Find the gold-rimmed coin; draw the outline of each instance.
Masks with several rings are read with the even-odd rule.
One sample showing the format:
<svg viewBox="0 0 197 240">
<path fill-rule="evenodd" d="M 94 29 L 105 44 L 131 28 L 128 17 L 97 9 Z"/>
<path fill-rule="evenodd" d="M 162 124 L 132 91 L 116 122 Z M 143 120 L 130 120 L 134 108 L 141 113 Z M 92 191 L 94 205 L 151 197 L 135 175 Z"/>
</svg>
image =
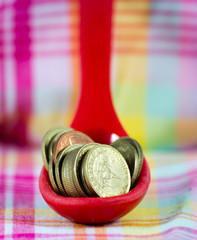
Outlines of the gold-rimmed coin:
<svg viewBox="0 0 197 240">
<path fill-rule="evenodd" d="M 92 190 L 88 188 L 88 185 L 86 181 L 85 176 L 83 164 L 82 164 L 81 171 L 81 181 L 84 188 L 89 197 L 98 197 L 98 195 L 94 192 L 90 191 Z M 82 161 L 83 163 L 83 161 L 85 157 L 85 155 L 82 159 Z"/>
<path fill-rule="evenodd" d="M 70 156 L 71 152 L 64 157 L 62 165 L 61 173 L 62 183 L 65 190 L 68 196 L 73 197 L 79 197 L 74 185 L 72 178 L 72 170 L 70 166 L 72 164 L 71 162 L 75 160 Z M 73 152 L 74 152 L 78 151 L 81 147 L 78 148 L 72 151 Z M 85 196 L 86 196 L 85 193 L 81 193 Z M 81 190 L 82 192 L 84 191 L 82 190 Z"/>
<path fill-rule="evenodd" d="M 117 150 L 110 146 L 106 145 L 100 145 L 96 146 L 87 152 L 82 163 L 82 166 L 84 174 L 85 180 L 90 191 L 96 195 L 102 197 L 107 197 L 121 195 L 126 193 L 129 191 L 131 183 L 131 178 L 129 169 L 127 164 L 125 160 L 121 154 Z"/>
<path fill-rule="evenodd" d="M 69 131 L 73 130 L 71 128 L 67 127 L 55 127 L 51 129 L 44 135 L 41 146 L 41 150 L 42 158 L 46 169 L 48 172 L 48 166 L 49 162 L 48 153 L 49 144 L 52 138 L 57 134 L 61 132 Z"/>
<path fill-rule="evenodd" d="M 126 141 L 121 141 L 121 137 L 120 139 L 111 144 L 111 146 L 118 150 L 122 155 L 126 161 L 128 165 L 130 171 L 131 177 L 131 187 L 132 187 L 136 179 L 135 178 L 134 174 L 133 174 L 134 172 L 136 161 L 138 162 L 139 160 L 138 161 L 139 156 L 136 148 L 128 142 Z"/>
<path fill-rule="evenodd" d="M 85 190 L 82 184 L 81 177 L 81 161 L 84 155 L 91 149 L 97 145 L 99 144 L 97 143 L 90 143 L 85 145 L 80 148 L 74 150 L 68 154 L 66 159 L 63 164 L 65 165 L 62 167 L 63 173 L 62 173 L 64 177 L 67 176 L 68 183 L 66 189 L 67 192 L 69 196 L 76 197 L 87 197 L 88 195 L 85 191 Z"/>
<path fill-rule="evenodd" d="M 137 153 L 137 156 L 139 157 L 136 157 L 134 169 L 132 176 L 132 184 L 134 184 L 138 179 L 140 175 L 143 163 L 143 153 L 142 149 L 140 145 L 135 139 L 128 137 L 122 137 L 120 138 L 113 143 L 114 145 L 117 142 L 123 141 L 127 142 L 136 149 Z"/>
<path fill-rule="evenodd" d="M 136 151 L 134 147 L 129 143 L 125 141 L 118 140 L 114 142 L 110 145 L 120 152 L 126 161 L 129 167 L 130 172 L 131 176 L 132 176 L 134 168 L 135 162 L 135 157 L 136 157 L 135 153 Z"/>
<path fill-rule="evenodd" d="M 83 186 L 82 181 L 82 162 L 86 154 L 87 153 L 96 146 L 97 146 L 101 145 L 97 143 L 90 143 L 88 144 L 87 144 L 81 148 L 80 149 L 77 153 L 76 157 L 74 159 L 73 166 L 72 164 L 73 172 L 73 180 L 75 187 L 80 194 L 79 190 L 81 185 Z M 87 191 L 88 196 L 89 195 L 89 191 Z M 84 187 L 83 188 L 84 190 Z"/>
<path fill-rule="evenodd" d="M 69 145 L 76 144 L 80 144 L 84 145 L 90 143 L 94 142 L 93 141 L 90 137 L 83 133 L 78 131 L 73 130 L 68 132 L 67 132 L 61 136 L 60 137 L 57 141 L 54 147 L 54 153 L 53 160 L 54 158 L 54 163 L 56 163 L 56 159 L 59 152 L 63 149 L 69 146 Z"/>
<path fill-rule="evenodd" d="M 55 169 L 53 159 L 53 154 L 54 144 L 57 140 L 62 134 L 62 132 L 60 133 L 55 135 L 51 140 L 49 144 L 48 155 L 49 161 L 49 165 L 48 170 L 50 182 L 54 191 L 58 194 L 61 195 L 59 188 L 58 188 L 55 176 Z"/>
<path fill-rule="evenodd" d="M 61 176 L 62 163 L 64 158 L 66 155 L 67 154 L 77 148 L 82 147 L 82 145 L 80 144 L 74 144 L 72 145 L 71 145 L 59 152 L 55 165 L 55 174 L 57 185 L 62 195 L 67 196 L 68 196 L 63 186 Z"/>
</svg>

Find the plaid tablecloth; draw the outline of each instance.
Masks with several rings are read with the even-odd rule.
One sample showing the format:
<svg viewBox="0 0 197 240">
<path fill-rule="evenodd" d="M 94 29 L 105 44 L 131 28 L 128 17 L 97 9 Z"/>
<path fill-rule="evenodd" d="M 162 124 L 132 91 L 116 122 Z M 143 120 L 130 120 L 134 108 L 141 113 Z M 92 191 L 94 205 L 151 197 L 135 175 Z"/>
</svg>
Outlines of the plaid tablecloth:
<svg viewBox="0 0 197 240">
<path fill-rule="evenodd" d="M 146 196 L 137 208 L 121 219 L 110 224 L 97 226 L 78 225 L 58 215 L 46 205 L 39 191 L 38 184 L 38 179 L 42 165 L 41 155 L 39 150 L 20 149 L 2 146 L 0 148 L 0 239 L 85 239 L 152 239 L 197 239 L 197 151 L 183 152 L 149 152 L 145 153 L 151 169 L 152 180 Z"/>
</svg>

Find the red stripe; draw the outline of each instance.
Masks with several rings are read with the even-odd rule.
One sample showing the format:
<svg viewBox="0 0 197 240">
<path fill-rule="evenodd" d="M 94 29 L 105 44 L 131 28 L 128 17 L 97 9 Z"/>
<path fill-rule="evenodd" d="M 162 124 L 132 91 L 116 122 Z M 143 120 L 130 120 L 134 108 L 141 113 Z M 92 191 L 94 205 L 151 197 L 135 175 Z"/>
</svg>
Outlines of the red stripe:
<svg viewBox="0 0 197 240">
<path fill-rule="evenodd" d="M 15 59 L 16 85 L 16 111 L 18 115 L 17 118 L 16 123 L 14 127 L 12 135 L 13 135 L 17 142 L 21 142 L 23 144 L 27 144 L 28 141 L 27 126 L 30 115 L 32 112 L 32 83 L 31 60 L 31 53 L 30 46 L 31 48 L 30 30 L 32 30 L 28 27 L 24 27 L 24 37 L 26 40 L 21 50 L 19 43 L 20 36 L 20 32 L 18 32 L 18 24 L 19 24 L 17 16 L 17 11 L 23 10 L 23 15 L 21 15 L 21 20 L 27 25 L 30 19 L 29 14 L 29 9 L 31 4 L 31 0 L 27 0 L 25 5 L 20 5 L 20 0 L 17 0 L 14 5 L 15 10 L 15 14 L 14 21 L 15 22 L 14 29 L 15 35 L 14 39 L 15 47 L 14 53 Z"/>
</svg>

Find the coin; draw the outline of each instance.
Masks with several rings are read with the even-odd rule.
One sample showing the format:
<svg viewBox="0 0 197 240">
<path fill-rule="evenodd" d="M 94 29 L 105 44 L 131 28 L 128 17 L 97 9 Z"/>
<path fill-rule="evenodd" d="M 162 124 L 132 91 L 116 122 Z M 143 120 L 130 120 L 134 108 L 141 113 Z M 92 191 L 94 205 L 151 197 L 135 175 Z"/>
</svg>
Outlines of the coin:
<svg viewBox="0 0 197 240">
<path fill-rule="evenodd" d="M 82 163 L 81 172 L 81 181 L 84 188 L 89 197 L 98 197 L 98 195 L 94 192 L 90 191 L 92 190 L 88 188 L 88 185 L 86 181 L 85 176 L 83 164 Z M 83 163 L 84 158 L 83 156 L 82 161 Z"/>
<path fill-rule="evenodd" d="M 65 157 L 62 164 L 62 169 L 61 173 L 62 183 L 66 192 L 68 196 L 73 197 L 80 197 L 76 189 L 75 188 L 72 177 L 72 170 L 70 166 L 72 164 L 73 158 L 71 158 L 71 152 L 70 151 Z M 72 151 L 72 152 L 76 153 L 81 147 L 78 148 Z M 85 196 L 87 196 L 86 195 L 81 188 L 82 195 Z"/>
<path fill-rule="evenodd" d="M 66 189 L 69 195 L 69 196 L 82 197 L 87 197 L 88 195 L 84 190 L 84 188 L 82 184 L 81 175 L 81 161 L 84 155 L 91 149 L 97 145 L 99 145 L 96 143 L 90 143 L 85 145 L 80 148 L 73 151 L 68 154 L 67 159 L 64 166 L 65 167 L 64 171 L 68 170 L 67 171 L 67 174 L 70 175 L 69 178 L 69 183 Z"/>
<path fill-rule="evenodd" d="M 48 131 L 47 132 L 44 136 L 42 141 L 41 148 L 42 157 L 46 170 L 48 171 L 49 158 L 48 157 L 48 150 L 49 144 L 52 138 L 52 137 L 61 132 L 73 130 L 71 128 L 67 127 L 55 127 L 53 128 Z"/>
<path fill-rule="evenodd" d="M 82 146 L 81 144 L 73 144 L 75 145 L 71 145 L 66 148 L 65 148 L 59 152 L 55 165 L 55 174 L 57 185 L 62 195 L 67 196 L 66 192 L 63 186 L 61 176 L 62 163 L 64 158 L 66 155 L 67 154 L 71 151 Z"/>
<path fill-rule="evenodd" d="M 132 176 L 134 168 L 135 163 L 135 159 L 136 155 L 135 156 L 136 150 L 130 143 L 129 143 L 125 141 L 121 141 L 121 138 L 118 142 L 118 139 L 117 141 L 112 143 L 111 146 L 118 150 L 122 155 L 126 161 L 130 170 L 130 172 L 131 176 Z"/>
<path fill-rule="evenodd" d="M 85 144 L 93 142 L 93 141 L 90 137 L 83 133 L 78 131 L 73 130 L 68 132 L 67 132 L 60 137 L 57 141 L 54 147 L 54 155 L 53 159 L 55 164 L 56 162 L 57 154 L 63 149 L 69 146 L 69 145 L 76 144 L 80 144 L 85 145 Z"/>
<path fill-rule="evenodd" d="M 115 145 L 115 142 L 123 141 L 127 142 L 133 146 L 137 150 L 138 156 L 135 160 L 135 164 L 133 173 L 132 178 L 132 184 L 136 183 L 136 182 L 138 179 L 140 175 L 143 163 L 143 153 L 142 149 L 140 145 L 135 139 L 128 137 L 122 137 L 120 138 L 114 142 Z"/>
<path fill-rule="evenodd" d="M 63 133 L 58 133 L 60 134 L 56 134 L 51 140 L 49 144 L 48 155 L 49 160 L 49 164 L 48 169 L 50 182 L 54 191 L 58 194 L 61 195 L 60 191 L 57 185 L 55 177 L 55 172 L 53 158 L 53 148 L 54 144 L 57 140 L 62 134 Z"/>
<path fill-rule="evenodd" d="M 115 196 L 127 193 L 129 191 L 131 183 L 131 178 L 129 169 L 127 164 L 125 160 L 121 154 L 117 150 L 110 146 L 106 145 L 100 145 L 93 148 L 86 154 L 82 163 L 82 167 L 84 172 L 84 176 L 88 187 L 90 191 L 101 197 L 106 197 Z"/>
<path fill-rule="evenodd" d="M 133 175 L 135 167 L 135 162 L 140 160 L 137 159 L 139 158 L 138 153 L 136 148 L 128 142 L 126 141 L 121 141 L 121 137 L 120 139 L 111 144 L 111 146 L 118 150 L 122 155 L 126 161 L 128 165 L 130 171 L 131 177 L 131 187 L 132 187 L 135 181 L 135 179 Z"/>
</svg>

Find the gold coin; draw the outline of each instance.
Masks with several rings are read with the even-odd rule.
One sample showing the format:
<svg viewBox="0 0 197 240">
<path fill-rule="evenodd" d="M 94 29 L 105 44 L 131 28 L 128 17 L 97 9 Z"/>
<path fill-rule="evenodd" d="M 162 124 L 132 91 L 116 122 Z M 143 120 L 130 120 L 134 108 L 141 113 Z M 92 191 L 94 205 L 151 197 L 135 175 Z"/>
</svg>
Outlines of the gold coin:
<svg viewBox="0 0 197 240">
<path fill-rule="evenodd" d="M 71 151 L 82 146 L 81 144 L 75 144 L 71 145 L 65 148 L 59 152 L 56 160 L 55 167 L 55 174 L 57 185 L 62 195 L 67 196 L 67 195 L 63 186 L 61 176 L 62 163 L 64 158 L 66 155 L 67 154 Z"/>
<path fill-rule="evenodd" d="M 140 145 L 135 139 L 128 137 L 121 137 L 120 139 L 116 140 L 118 142 L 119 140 L 122 141 L 128 142 L 130 144 L 136 149 L 138 156 L 135 161 L 134 172 L 133 170 L 132 181 L 133 185 L 138 179 L 140 175 L 143 163 L 143 153 L 142 149 Z"/>
<path fill-rule="evenodd" d="M 83 196 L 81 189 L 82 189 L 84 193 L 84 191 L 83 184 L 82 186 L 81 171 L 81 167 L 83 156 L 90 150 L 97 145 L 100 145 L 97 143 L 90 143 L 85 145 L 81 148 L 79 150 L 76 154 L 74 158 L 74 161 L 72 161 L 71 169 L 73 169 L 72 173 L 72 177 L 75 188 L 76 189 L 80 196 Z M 87 194 L 86 195 L 87 197 Z"/>
<path fill-rule="evenodd" d="M 73 197 L 80 197 L 76 189 L 75 188 L 72 177 L 72 172 L 71 165 L 73 160 L 74 162 L 73 155 L 71 158 L 71 153 L 75 153 L 82 147 L 78 147 L 80 148 L 75 149 L 71 152 L 66 155 L 63 160 L 61 172 L 62 183 L 65 190 L 68 196 Z M 85 196 L 86 196 L 84 192 L 83 194 Z M 84 191 L 82 190 L 81 190 L 82 192 Z"/>
<path fill-rule="evenodd" d="M 131 187 L 132 187 L 136 179 L 137 175 L 136 173 L 134 174 L 135 165 L 139 160 L 138 161 L 139 156 L 136 148 L 128 142 L 126 141 L 121 141 L 121 137 L 120 139 L 112 143 L 111 146 L 118 150 L 122 155 L 126 161 L 128 165 L 130 171 L 131 179 Z"/>
<path fill-rule="evenodd" d="M 67 127 L 55 127 L 53 128 L 48 131 L 47 132 L 44 136 L 42 141 L 41 148 L 42 157 L 46 170 L 48 171 L 49 158 L 48 157 L 48 150 L 49 144 L 52 138 L 57 134 L 61 132 L 69 131 L 73 130 L 71 128 Z"/>
<path fill-rule="evenodd" d="M 80 171 L 81 163 L 80 161 L 85 153 L 96 145 L 98 144 L 94 143 L 89 143 L 79 148 L 72 151 L 73 152 L 68 153 L 64 159 L 63 165 L 62 168 L 62 179 L 63 185 L 66 191 L 70 197 L 86 197 L 88 196 L 86 192 L 84 190 L 80 176 Z"/>
<path fill-rule="evenodd" d="M 121 154 L 117 150 L 110 146 L 106 145 L 101 145 L 97 146 L 88 151 L 88 152 L 85 156 L 83 161 L 82 166 L 84 173 L 85 180 L 87 184 L 90 191 L 101 197 L 106 197 L 115 196 L 127 193 L 129 191 L 131 183 L 131 178 L 129 169 L 127 164 L 125 160 Z"/>
<path fill-rule="evenodd" d="M 88 187 L 88 185 L 86 181 L 85 176 L 83 164 L 82 164 L 81 171 L 81 181 L 84 188 L 89 197 L 97 197 L 98 196 L 95 192 L 91 192 L 91 191 Z M 82 162 L 83 162 L 84 157 L 83 156 Z"/>
<path fill-rule="evenodd" d="M 55 171 L 53 159 L 53 148 L 54 144 L 57 140 L 62 134 L 62 132 L 60 133 L 55 135 L 51 140 L 49 144 L 48 154 L 49 162 L 48 170 L 50 182 L 54 191 L 58 194 L 61 195 L 60 191 L 57 185 L 55 177 Z"/>
</svg>

